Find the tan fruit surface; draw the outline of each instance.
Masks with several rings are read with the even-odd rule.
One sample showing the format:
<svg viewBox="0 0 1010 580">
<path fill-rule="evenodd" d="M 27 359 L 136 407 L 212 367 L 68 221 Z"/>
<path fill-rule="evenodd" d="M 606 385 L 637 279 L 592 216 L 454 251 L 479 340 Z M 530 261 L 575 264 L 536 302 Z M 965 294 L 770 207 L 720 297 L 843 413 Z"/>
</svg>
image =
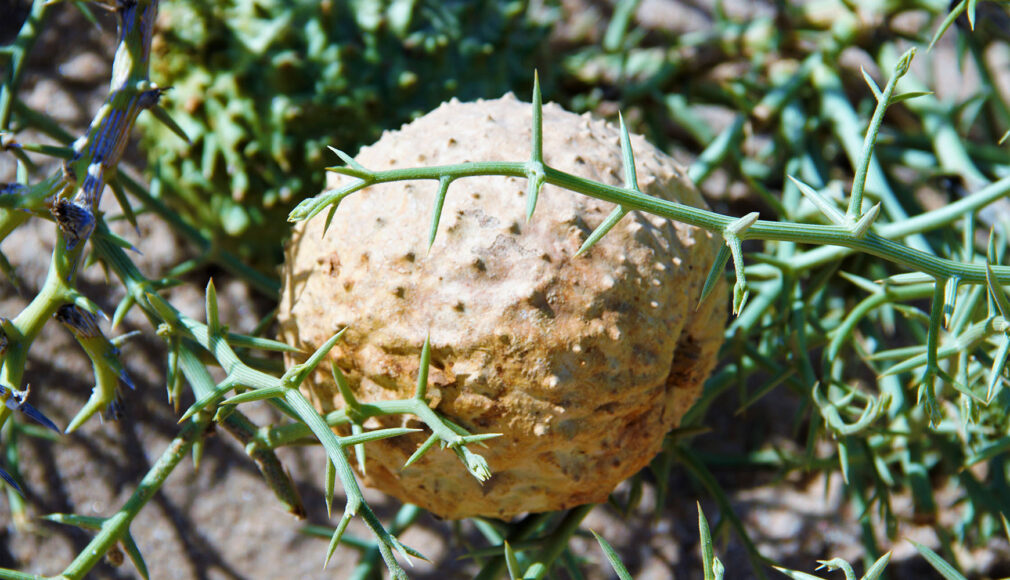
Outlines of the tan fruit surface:
<svg viewBox="0 0 1010 580">
<path fill-rule="evenodd" d="M 287 251 L 280 315 L 283 337 L 309 353 L 346 326 L 346 333 L 331 354 L 362 402 L 401 399 L 414 395 L 421 347 L 429 334 L 433 348 L 427 399 L 432 407 L 471 433 L 502 433 L 501 437 L 470 448 L 488 460 L 493 476 L 482 484 L 467 472 L 453 452 L 436 448 L 408 468 L 401 467 L 427 436 L 426 432 L 368 444 L 365 480 L 370 485 L 450 519 L 478 515 L 504 517 L 603 501 L 618 483 L 646 465 L 698 395 L 721 343 L 726 314 L 722 289 L 698 307 L 700 292 L 721 240 L 702 230 L 633 211 L 586 254 L 576 257 L 576 251 L 614 205 L 551 186 L 543 187 L 532 221 L 526 221 L 526 180 L 501 177 L 477 177 L 457 180 L 449 188 L 435 244 L 427 251 L 428 230 L 437 190 L 435 182 L 401 182 L 370 187 L 343 200 L 324 234 L 325 212 L 297 227 Z M 356 161 L 373 170 L 486 161 L 515 161 L 530 158 L 531 106 L 508 96 L 498 100 L 447 104 L 362 150 Z M 553 168 L 616 186 L 623 182 L 619 133 L 614 126 L 549 105 L 544 107 L 544 161 Z M 700 207 L 705 205 L 678 165 L 639 136 L 632 137 L 640 188 L 651 195 Z M 343 406 L 326 363 L 308 388 L 315 403 L 324 412 Z M 368 426 L 421 425 L 415 418 L 395 416 L 371 421 Z M 332 174 L 329 187 L 338 187 L 349 178 Z"/>
</svg>

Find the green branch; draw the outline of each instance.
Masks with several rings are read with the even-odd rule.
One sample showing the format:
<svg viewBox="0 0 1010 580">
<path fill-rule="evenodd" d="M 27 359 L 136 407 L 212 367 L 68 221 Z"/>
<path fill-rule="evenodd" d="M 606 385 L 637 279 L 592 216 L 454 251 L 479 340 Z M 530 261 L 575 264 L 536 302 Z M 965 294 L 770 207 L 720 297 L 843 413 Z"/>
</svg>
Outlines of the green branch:
<svg viewBox="0 0 1010 580">
<path fill-rule="evenodd" d="M 941 278 L 958 277 L 963 283 L 978 284 L 986 283 L 985 266 L 945 259 L 891 240 L 871 231 L 860 237 L 845 227 L 800 223 L 757 220 L 739 235 L 740 241 L 753 240 L 780 241 L 823 246 L 837 246 L 872 255 L 915 271 Z M 356 177 L 355 181 L 342 189 L 329 191 L 304 201 L 292 211 L 289 221 L 305 220 L 328 208 L 334 207 L 345 197 L 371 185 L 409 180 L 454 181 L 464 177 L 499 176 L 526 178 L 527 162 L 473 162 L 464 164 L 363 172 L 359 169 L 339 167 L 330 170 Z M 646 195 L 631 189 L 597 182 L 545 166 L 545 183 L 557 186 L 631 209 L 641 211 L 720 233 L 739 219 L 694 207 Z M 1010 176 L 990 186 L 1002 197 L 1010 193 Z M 996 279 L 1005 284 L 1010 284 L 1010 267 L 993 267 Z M 902 233 L 896 227 L 893 233 Z"/>
</svg>

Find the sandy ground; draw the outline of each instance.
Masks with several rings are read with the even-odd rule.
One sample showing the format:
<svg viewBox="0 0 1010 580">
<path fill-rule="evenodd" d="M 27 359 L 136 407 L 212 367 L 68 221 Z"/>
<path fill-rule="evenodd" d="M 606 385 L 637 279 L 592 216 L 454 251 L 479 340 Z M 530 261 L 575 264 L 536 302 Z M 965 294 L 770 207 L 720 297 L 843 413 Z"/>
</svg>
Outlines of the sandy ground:
<svg viewBox="0 0 1010 580">
<path fill-rule="evenodd" d="M 133 534 L 155 579 L 344 578 L 357 560 L 356 552 L 341 547 L 326 571 L 321 568 L 327 542 L 299 533 L 303 523 L 334 525 L 322 502 L 323 456 L 318 448 L 284 449 L 280 455 L 297 483 L 309 513 L 305 523 L 284 513 L 239 445 L 224 432 L 210 438 L 199 471 L 185 460 L 133 524 Z M 127 418 L 114 424 L 91 420 L 79 432 L 52 442 L 24 437 L 18 444 L 29 514 L 68 513 L 106 517 L 122 504 L 177 431 L 177 413 L 167 404 L 164 390 L 165 348 L 145 319 L 135 313 L 109 335 L 140 331 L 123 349 L 127 368 L 139 388 L 127 398 Z M 835 556 L 856 560 L 860 557 L 856 516 L 845 505 L 840 481 L 797 477 L 775 482 L 771 473 L 728 467 L 715 472 L 764 555 L 784 566 L 813 571 L 817 559 Z M 700 500 L 714 529 L 720 519 L 718 509 L 682 469 L 675 469 L 664 511 L 654 519 L 655 487 L 647 483 L 640 508 L 626 518 L 610 507 L 594 509 L 583 526 L 601 532 L 617 548 L 635 579 L 700 578 L 696 501 Z M 99 29 L 80 20 L 71 5 L 63 5 L 34 54 L 25 83 L 28 102 L 81 132 L 103 98 L 113 50 L 114 24 L 106 17 Z M 67 331 L 53 322 L 32 347 L 27 379 L 33 386 L 33 402 L 59 425 L 65 425 L 87 398 L 93 380 L 89 363 Z M 4 500 L 0 503 L 0 566 L 35 574 L 56 575 L 88 543 L 91 533 L 36 520 L 15 528 Z M 460 559 L 466 544 L 483 545 L 472 523 L 450 524 L 425 515 L 402 539 L 431 558 L 410 569 L 411 578 L 468 578 L 474 565 Z M 166 293 L 171 302 L 195 318 L 202 319 L 204 285 L 212 274 L 218 286 L 223 319 L 236 331 L 250 330 L 269 305 L 220 272 L 202 272 L 187 279 L 188 284 Z M 749 441 L 769 438 L 769 432 L 788 436 L 789 426 L 776 421 L 786 401 L 766 399 L 744 417 L 712 418 L 712 434 L 694 439 L 699 453 L 738 454 L 747 450 Z M 17 269 L 25 296 L 34 296 L 44 278 L 55 237 L 53 224 L 35 219 L 0 246 Z M 191 251 L 157 220 L 143 215 L 140 234 L 119 222 L 119 231 L 144 253 L 134 258 L 151 278 L 190 256 Z M 716 537 L 716 549 L 731 578 L 755 578 L 740 540 L 724 525 Z M 96 266 L 81 275 L 80 289 L 111 314 L 122 291 Z M 579 537 L 571 542 L 589 579 L 612 577 L 601 551 L 591 538 Z M 936 577 L 907 543 L 895 544 L 894 578 Z M 15 317 L 27 303 L 7 282 L 0 283 L 0 316 Z M 19 2 L 0 0 L 0 42 L 7 42 Z M 128 562 L 119 568 L 103 563 L 90 578 L 135 578 L 137 573 Z M 365 495 L 387 523 L 399 505 L 371 490 Z M 0 182 L 11 180 L 14 168 L 10 155 L 0 155 Z M 990 567 L 1006 549 L 976 556 L 977 570 Z M 249 416 L 261 423 L 275 418 L 269 408 L 248 407 Z M 909 528 L 907 535 L 927 544 L 936 544 L 930 532 Z M 704 10 L 689 5 L 684 17 L 704 23 Z M 670 2 L 646 1 L 642 9 L 668 9 Z M 111 195 L 105 200 L 109 215 L 119 212 Z M 356 521 L 351 530 L 364 538 L 368 535 Z"/>
</svg>

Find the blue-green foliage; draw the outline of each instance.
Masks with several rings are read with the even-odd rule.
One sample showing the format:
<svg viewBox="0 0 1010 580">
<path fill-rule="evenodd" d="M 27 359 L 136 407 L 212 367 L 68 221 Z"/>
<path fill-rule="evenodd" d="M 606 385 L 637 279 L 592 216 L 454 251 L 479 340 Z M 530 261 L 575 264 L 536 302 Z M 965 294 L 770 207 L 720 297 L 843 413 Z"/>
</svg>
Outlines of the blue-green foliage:
<svg viewBox="0 0 1010 580">
<path fill-rule="evenodd" d="M 384 129 L 395 128 L 453 97 L 463 100 L 498 96 L 510 90 L 526 93 L 548 26 L 532 14 L 525 1 L 373 1 L 261 0 L 218 2 L 184 0 L 164 3 L 153 49 L 152 81 L 173 88 L 162 102 L 193 143 L 189 145 L 150 117 L 141 123 L 153 174 L 161 179 L 166 200 L 188 220 L 224 246 L 268 266 L 278 261 L 287 212 L 296 201 L 321 191 L 325 177 L 322 168 L 335 162 L 326 145 L 352 151 L 375 140 Z"/>
</svg>

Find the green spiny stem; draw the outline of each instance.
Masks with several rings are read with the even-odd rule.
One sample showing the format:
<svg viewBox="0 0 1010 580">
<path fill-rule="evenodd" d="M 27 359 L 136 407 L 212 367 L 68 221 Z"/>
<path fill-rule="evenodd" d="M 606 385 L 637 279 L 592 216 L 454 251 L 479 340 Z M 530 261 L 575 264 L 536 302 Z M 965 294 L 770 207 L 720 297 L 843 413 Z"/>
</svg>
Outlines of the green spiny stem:
<svg viewBox="0 0 1010 580">
<path fill-rule="evenodd" d="M 934 390 L 935 377 L 945 375 L 937 361 L 937 354 L 943 316 L 942 310 L 943 306 L 946 286 L 946 280 L 937 279 L 934 285 L 934 294 L 931 306 L 931 315 L 929 321 L 929 329 L 927 337 L 926 352 L 927 356 L 926 369 L 919 386 L 921 394 L 925 394 L 926 408 L 930 417 L 930 421 L 935 428 L 941 421 L 941 414 Z"/>
<path fill-rule="evenodd" d="M 100 531 L 107 518 L 84 516 L 73 514 L 51 514 L 43 517 L 45 520 L 65 525 L 75 526 L 82 529 L 95 530 Z M 148 580 L 150 576 L 145 562 L 128 528 L 120 537 L 119 542 L 130 557 L 143 579 Z"/>
<path fill-rule="evenodd" d="M 114 419 L 119 417 L 120 407 L 117 401 L 120 381 L 134 389 L 135 388 L 121 363 L 119 350 L 104 334 L 98 326 L 95 315 L 75 305 L 68 305 L 60 308 L 54 316 L 71 332 L 92 363 L 95 381 L 91 396 L 65 429 L 68 433 L 74 431 L 97 412 L 101 412 L 103 417 L 109 416 Z"/>
<path fill-rule="evenodd" d="M 969 189 L 975 189 L 989 184 L 989 180 L 981 173 L 974 163 L 951 120 L 951 113 L 947 111 L 948 107 L 944 105 L 932 94 L 924 94 L 919 97 L 905 101 L 907 107 L 921 117 L 925 134 L 930 136 L 934 152 L 944 173 L 960 175 Z M 897 50 L 893 45 L 887 45 L 879 52 L 879 59 L 883 67 L 894 67 L 898 61 Z M 906 74 L 903 83 L 907 90 L 924 93 L 928 93 L 928 88 L 912 74 Z"/>
<path fill-rule="evenodd" d="M 178 331 L 183 331 L 191 337 L 211 354 L 230 377 L 233 382 L 239 385 L 251 386 L 275 383 L 277 379 L 269 374 L 250 368 L 241 361 L 222 334 L 213 332 L 204 324 L 184 316 L 165 301 L 159 300 L 164 316 L 164 322 Z M 148 299 L 155 298 L 148 294 Z M 168 309 L 163 308 L 168 305 Z"/>
<path fill-rule="evenodd" d="M 381 407 L 374 404 L 360 404 L 359 409 L 365 416 L 377 416 L 381 414 L 413 414 L 423 421 L 439 439 L 452 447 L 462 444 L 463 438 L 447 426 L 425 402 L 414 398 L 401 400 L 387 401 Z"/>
<path fill-rule="evenodd" d="M 367 580 L 374 577 L 378 571 L 377 567 L 380 560 L 380 551 L 379 546 L 372 542 L 367 551 L 362 555 L 361 560 L 347 580 Z M 397 513 L 390 527 L 390 534 L 398 536 L 411 526 L 422 513 L 422 509 L 411 504 L 404 504 Z"/>
<path fill-rule="evenodd" d="M 901 238 L 912 232 L 923 232 L 939 228 L 950 224 L 999 200 L 1010 195 L 1010 177 L 1005 177 L 957 201 L 931 211 L 920 214 L 903 221 L 886 224 L 878 226 L 879 234 L 890 239 Z"/>
<path fill-rule="evenodd" d="M 957 276 L 964 283 L 980 284 L 985 282 L 985 268 L 977 264 L 967 264 L 944 258 L 897 243 L 871 232 L 860 238 L 844 227 L 758 220 L 738 237 L 742 240 L 771 240 L 830 246 L 839 246 L 871 255 L 935 277 L 947 278 Z M 717 232 L 721 232 L 737 220 L 717 213 L 641 194 L 629 189 L 597 182 L 545 166 L 545 182 L 588 196 Z M 527 164 L 523 162 L 477 162 L 465 164 L 368 172 L 367 185 L 410 180 L 440 180 L 446 176 L 455 179 L 466 177 L 499 175 L 523 178 L 527 176 Z M 321 211 L 335 198 L 344 196 L 353 191 L 343 189 L 339 192 L 328 192 L 305 202 L 292 212 L 292 220 L 303 219 Z M 998 280 L 1005 284 L 1010 283 L 1010 268 L 1000 266 L 993 269 Z M 996 183 L 1002 196 L 1010 192 L 1010 177 Z M 355 191 L 365 186 L 364 181 Z"/>
<path fill-rule="evenodd" d="M 916 50 L 912 48 L 901 57 L 894 68 L 894 73 L 879 96 L 877 105 L 871 118 L 865 137 L 854 177 L 847 216 L 851 219 L 857 219 L 863 212 L 862 207 L 863 193 L 875 143 L 887 108 L 890 104 L 899 79 L 906 74 Z"/>
<path fill-rule="evenodd" d="M 344 534 L 340 545 L 364 552 L 375 546 L 375 542 L 371 540 L 362 538 L 349 534 Z M 304 525 L 299 531 L 304 534 L 310 536 L 328 540 L 332 537 L 334 530 L 332 527 L 320 525 Z"/>
<path fill-rule="evenodd" d="M 150 191 L 124 172 L 118 171 L 112 181 L 113 186 L 122 186 L 148 209 L 172 226 L 173 230 L 198 247 L 203 256 L 202 261 L 218 264 L 229 272 L 247 281 L 266 296 L 275 299 L 279 296 L 279 283 L 247 265 L 234 254 L 218 246 L 205 235 L 185 221 L 159 198 L 152 195 Z M 28 208 L 41 211 L 45 209 L 44 201 L 56 195 L 71 182 L 61 172 L 30 188 L 33 200 L 25 200 L 18 204 L 19 209 Z M 0 208 L 0 240 L 5 239 L 8 234 L 32 216 L 22 211 L 13 211 Z M 49 117 L 42 113 L 30 111 L 34 125 L 42 125 L 45 133 L 63 143 L 70 144 L 73 137 L 58 127 Z M 73 157 L 73 151 L 67 146 L 64 157 L 69 158 Z M 28 115 L 29 110 L 19 111 L 19 115 Z M 47 211 L 42 217 L 52 218 Z"/>
<path fill-rule="evenodd" d="M 490 468 L 484 458 L 469 451 L 466 445 L 499 436 L 495 434 L 471 436 L 463 429 L 443 419 L 429 407 L 427 401 L 416 396 L 406 399 L 364 404 L 355 401 L 338 369 L 334 369 L 337 382 L 348 408 L 329 413 L 321 419 L 330 427 L 349 424 L 356 427 L 368 418 L 389 415 L 413 414 L 428 426 L 432 433 L 427 442 L 419 448 L 406 464 L 413 462 L 439 441 L 455 452 L 468 471 L 481 482 L 486 481 L 491 475 Z M 304 440 L 315 434 L 310 427 L 302 422 L 278 427 L 261 429 L 247 447 L 251 449 L 261 448 L 272 449 Z M 253 392 L 268 394 L 264 388 Z"/>
<path fill-rule="evenodd" d="M 74 198 L 87 205 L 95 215 L 107 177 L 114 172 L 123 153 L 135 120 L 140 112 L 156 105 L 161 91 L 148 80 L 150 44 L 158 8 L 158 0 L 140 0 L 117 5 L 117 14 L 119 18 L 120 39 L 114 60 L 109 96 L 96 115 L 84 137 L 73 143 L 75 155 L 68 165 L 69 171 L 81 186 Z"/>
<path fill-rule="evenodd" d="M 823 115 L 831 120 L 833 128 L 853 166 L 858 167 L 861 162 L 861 154 L 865 136 L 862 132 L 862 122 L 846 96 L 841 80 L 836 71 L 829 67 L 824 61 L 815 66 L 811 76 L 814 86 L 821 91 L 821 107 Z M 894 193 L 877 158 L 870 156 L 866 171 L 865 188 L 875 193 L 883 202 L 886 215 L 895 223 L 908 219 L 908 215 Z M 913 248 L 925 252 L 932 253 L 924 237 L 917 234 L 910 236 L 909 243 Z"/>
<path fill-rule="evenodd" d="M 103 523 L 102 530 L 62 573 L 62 578 L 73 579 L 82 578 L 102 559 L 109 549 L 127 533 L 130 524 L 139 512 L 154 495 L 182 459 L 188 455 L 195 442 L 201 437 L 211 420 L 211 413 L 196 415 L 186 423 L 182 430 L 144 477 L 136 490 L 119 511 Z"/>
<path fill-rule="evenodd" d="M 903 238 L 915 232 L 924 232 L 937 229 L 950 224 L 1000 199 L 1010 196 L 1010 177 L 1005 177 L 968 196 L 957 201 L 901 221 L 876 226 L 876 233 L 884 238 L 893 239 Z M 852 253 L 852 248 L 824 246 L 794 256 L 787 264 L 790 271 L 799 272 L 837 261 Z M 770 275 L 775 269 L 762 265 L 756 265 L 747 269 L 748 274 Z M 956 273 L 950 277 L 958 277 Z"/>
<path fill-rule="evenodd" d="M 270 388 L 279 384 L 281 380 L 245 366 L 220 334 L 212 331 L 209 327 L 185 316 L 152 291 L 150 281 L 145 279 L 119 246 L 110 241 L 104 223 L 99 223 L 99 234 L 93 241 L 96 250 L 134 296 L 136 303 L 142 306 L 154 320 L 163 320 L 176 331 L 183 331 L 211 353 L 237 383 L 256 388 Z M 359 513 L 381 543 L 380 553 L 394 575 L 400 577 L 402 572 L 392 555 L 391 547 L 405 554 L 402 547 L 381 525 L 363 498 L 340 444 L 328 426 L 297 389 L 287 389 L 284 398 L 285 402 L 306 424 L 310 432 L 323 443 L 341 481 L 348 499 L 346 514 L 350 517 Z M 195 364 L 187 365 L 205 373 L 207 372 L 196 358 L 184 358 L 182 362 L 185 370 L 188 361 Z M 268 446 L 246 445 L 250 453 L 271 452 Z M 210 387 L 195 392 L 199 398 L 210 392 Z M 209 312 L 210 326 L 218 326 L 213 314 Z M 208 297 L 208 307 L 213 310 L 214 299 Z M 208 295 L 213 296 L 213 287 L 208 288 Z M 283 491 L 274 490 L 279 496 Z"/>
<path fill-rule="evenodd" d="M 270 449 L 274 449 L 303 441 L 311 437 L 311 430 L 305 425 L 301 423 L 294 423 L 275 427 L 261 427 L 253 442 L 256 446 Z M 342 409 L 328 413 L 324 416 L 324 420 L 329 426 L 334 427 L 351 424 L 351 420 L 347 416 L 345 411 Z"/>
<path fill-rule="evenodd" d="M 236 383 L 244 385 L 262 385 L 277 382 L 275 377 L 249 367 L 242 362 L 221 333 L 211 333 L 206 325 L 185 316 L 154 292 L 152 281 L 143 276 L 123 250 L 109 239 L 107 226 L 101 221 L 98 227 L 99 235 L 95 237 L 94 246 L 100 257 L 120 278 L 136 302 L 142 306 L 151 318 L 152 324 L 165 323 L 177 331 L 191 338 L 208 351 Z"/>
<path fill-rule="evenodd" d="M 245 446 L 246 452 L 255 463 L 268 486 L 287 511 L 299 519 L 305 518 L 305 509 L 295 484 L 272 449 L 249 445 L 259 429 L 238 410 L 232 410 L 219 424 Z M 183 372 L 188 379 L 196 397 L 200 398 L 208 392 L 208 386 L 213 384 L 210 374 L 192 350 L 180 345 L 179 363 Z M 208 409 L 212 414 L 214 409 Z"/>
<path fill-rule="evenodd" d="M 74 300 L 75 292 L 64 282 L 59 273 L 61 270 L 55 253 L 45 283 L 37 295 L 25 309 L 12 321 L 3 321 L 2 325 L 8 341 L 8 348 L 4 355 L 4 363 L 0 373 L 0 384 L 12 387 L 21 385 L 30 346 L 47 321 L 48 322 L 59 307 Z M 5 405 L 0 410 L 0 426 L 4 423 L 12 410 Z M 3 397 L 4 403 L 12 392 L 9 387 Z"/>
<path fill-rule="evenodd" d="M 0 131 L 4 131 L 9 129 L 12 112 L 17 90 L 20 84 L 28 54 L 36 42 L 49 9 L 53 4 L 45 0 L 34 0 L 29 14 L 10 49 L 8 67 L 8 77 L 0 87 Z"/>
<path fill-rule="evenodd" d="M 75 160 L 70 162 L 66 171 L 60 170 L 63 179 L 70 178 L 80 184 L 74 202 L 91 211 L 90 219 L 94 219 L 107 174 L 115 170 L 137 114 L 144 108 L 151 106 L 150 97 L 157 99 L 157 90 L 152 88 L 147 80 L 149 47 L 157 8 L 157 0 L 141 0 L 133 4 L 119 6 L 121 37 L 115 60 L 110 94 L 84 137 L 74 144 Z M 94 224 L 74 233 L 73 240 L 65 228 L 59 236 L 47 276 L 42 288 L 31 302 L 5 329 L 8 333 L 9 347 L 0 376 L 0 383 L 20 388 L 28 351 L 37 335 L 59 307 L 78 298 L 74 285 L 79 264 Z M 0 425 L 5 421 L 10 411 L 6 406 L 0 411 Z"/>
<path fill-rule="evenodd" d="M 254 433 L 259 432 L 240 412 L 234 411 L 222 422 L 225 429 L 245 445 L 250 456 L 256 463 L 271 489 L 293 515 L 300 518 L 305 512 L 293 482 L 270 447 L 250 445 Z M 121 280 L 137 304 L 141 305 L 151 324 L 156 326 L 163 320 L 149 301 L 152 283 L 144 277 L 122 249 L 106 237 L 107 229 L 104 222 L 100 222 L 97 235 L 93 238 L 93 247 L 102 259 Z M 229 355 L 226 361 L 230 363 L 237 379 L 248 385 L 262 384 L 268 381 L 275 382 L 276 378 L 242 366 L 224 340 L 217 343 L 217 353 Z M 206 372 L 197 354 L 180 345 L 181 364 L 188 368 L 198 368 Z M 175 325 L 191 328 L 200 328 L 200 324 L 190 320 L 173 308 Z M 198 399 L 207 395 L 209 390 L 202 387 L 203 381 L 191 381 L 195 395 Z"/>
<path fill-rule="evenodd" d="M 393 547 L 406 556 L 402 546 L 382 526 L 363 497 L 349 462 L 339 442 L 332 431 L 315 409 L 297 389 L 289 389 L 284 397 L 287 402 L 307 425 L 326 450 L 329 460 L 333 463 L 346 495 L 346 506 L 342 521 L 359 514 L 380 542 L 380 552 L 390 571 L 397 577 L 406 577 L 397 564 L 389 548 Z M 334 538 L 339 538 L 340 532 Z"/>
<path fill-rule="evenodd" d="M 441 441 L 450 446 L 462 445 L 464 438 L 452 429 L 423 401 L 412 397 L 407 399 L 384 401 L 357 405 L 355 409 L 355 417 L 362 421 L 368 418 L 400 414 L 413 414 L 423 421 Z M 305 424 L 295 423 L 277 427 L 261 428 L 254 438 L 255 445 L 272 449 L 296 443 L 311 437 L 312 432 Z M 327 414 L 322 418 L 331 427 L 350 424 L 351 420 L 346 410 L 341 409 Z"/>
</svg>

